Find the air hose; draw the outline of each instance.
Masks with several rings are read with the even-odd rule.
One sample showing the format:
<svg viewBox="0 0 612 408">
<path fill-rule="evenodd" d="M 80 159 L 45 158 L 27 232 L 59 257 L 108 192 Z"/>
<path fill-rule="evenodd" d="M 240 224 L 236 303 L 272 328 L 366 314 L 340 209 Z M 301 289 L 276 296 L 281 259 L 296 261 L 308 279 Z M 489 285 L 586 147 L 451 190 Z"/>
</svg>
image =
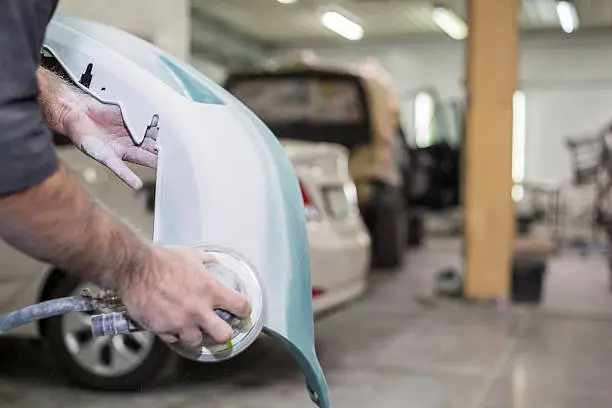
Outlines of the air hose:
<svg viewBox="0 0 612 408">
<path fill-rule="evenodd" d="M 85 296 L 65 297 L 34 304 L 0 317 L 0 334 L 4 333 L 32 322 L 75 312 L 89 312 L 104 308 L 113 307 L 103 300 L 104 296 L 110 296 L 106 293 L 97 299 Z M 91 316 L 91 329 L 94 337 L 121 335 L 146 330 L 130 318 L 126 312 L 109 312 Z M 217 315 L 234 328 L 237 326 L 236 320 L 232 314 L 222 310 L 216 310 Z"/>
<path fill-rule="evenodd" d="M 34 304 L 0 317 L 0 334 L 2 334 L 16 328 L 38 320 L 40 320 L 74 312 L 83 312 L 92 311 L 97 309 L 96 301 L 92 298 L 82 297 L 65 297 Z"/>
</svg>

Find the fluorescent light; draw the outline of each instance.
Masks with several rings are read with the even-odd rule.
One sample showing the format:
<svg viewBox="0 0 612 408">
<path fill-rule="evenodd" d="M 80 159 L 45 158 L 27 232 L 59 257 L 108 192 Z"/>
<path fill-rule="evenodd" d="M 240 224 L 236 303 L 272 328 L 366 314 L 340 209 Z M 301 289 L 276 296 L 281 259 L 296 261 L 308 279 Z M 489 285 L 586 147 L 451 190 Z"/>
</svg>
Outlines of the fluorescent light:
<svg viewBox="0 0 612 408">
<path fill-rule="evenodd" d="M 447 34 L 452 38 L 456 40 L 462 40 L 466 38 L 468 34 L 468 28 L 465 22 L 455 13 L 443 7 L 435 7 L 433 13 L 433 21 Z"/>
<path fill-rule="evenodd" d="M 415 98 L 414 106 L 415 122 L 415 140 L 417 147 L 422 148 L 430 146 L 432 143 L 432 122 L 434 115 L 434 101 L 430 94 L 426 92 L 419 92 Z"/>
<path fill-rule="evenodd" d="M 297 0 L 275 0 L 279 3 L 284 4 L 292 4 L 297 2 Z"/>
<path fill-rule="evenodd" d="M 321 22 L 326 28 L 347 39 L 353 41 L 360 40 L 363 36 L 363 28 L 358 24 L 342 14 L 335 11 L 326 11 L 321 18 Z"/>
<path fill-rule="evenodd" d="M 556 7 L 557 13 L 562 30 L 568 34 L 573 32 L 579 25 L 579 21 L 576 9 L 573 3 L 569 1 L 559 1 Z"/>
<path fill-rule="evenodd" d="M 512 175 L 514 183 L 520 184 L 524 181 L 525 171 L 525 160 L 526 150 L 525 146 L 526 140 L 526 105 L 524 92 L 516 91 L 513 97 L 513 139 L 512 162 Z"/>
<path fill-rule="evenodd" d="M 514 184 L 511 190 L 511 194 L 514 201 L 517 202 L 521 201 L 524 197 L 525 193 L 524 188 L 522 185 Z"/>
</svg>

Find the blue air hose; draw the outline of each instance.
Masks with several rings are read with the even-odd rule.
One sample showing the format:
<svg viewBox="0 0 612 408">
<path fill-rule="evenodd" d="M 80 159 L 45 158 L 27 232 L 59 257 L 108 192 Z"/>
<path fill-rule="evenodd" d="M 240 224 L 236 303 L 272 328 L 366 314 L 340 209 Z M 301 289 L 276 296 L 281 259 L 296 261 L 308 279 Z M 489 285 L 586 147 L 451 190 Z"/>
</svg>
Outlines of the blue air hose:
<svg viewBox="0 0 612 408">
<path fill-rule="evenodd" d="M 16 311 L 0 317 L 0 334 L 2 334 L 16 328 L 35 321 L 53 317 L 73 312 L 84 312 L 96 310 L 95 302 L 91 299 L 83 297 L 66 297 L 51 300 L 28 306 Z"/>
</svg>

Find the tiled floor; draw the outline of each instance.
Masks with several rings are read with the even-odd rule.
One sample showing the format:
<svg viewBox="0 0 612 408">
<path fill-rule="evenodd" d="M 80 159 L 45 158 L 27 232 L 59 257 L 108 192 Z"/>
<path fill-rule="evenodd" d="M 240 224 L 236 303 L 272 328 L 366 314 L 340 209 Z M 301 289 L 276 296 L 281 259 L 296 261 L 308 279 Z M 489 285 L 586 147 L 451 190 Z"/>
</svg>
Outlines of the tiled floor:
<svg viewBox="0 0 612 408">
<path fill-rule="evenodd" d="M 585 315 L 589 317 L 608 317 L 612 320 L 612 291 L 610 291 L 610 275 L 607 268 L 605 259 L 599 254 L 594 254 L 583 256 L 574 251 L 566 250 L 561 255 L 554 257 L 550 260 L 545 278 L 545 290 L 541 307 L 550 314 Z M 411 254 L 408 279 L 410 283 L 411 291 L 421 296 L 431 297 L 434 286 L 434 281 L 432 277 L 439 269 L 450 267 L 461 268 L 462 262 L 460 241 L 455 239 L 449 240 L 436 239 L 428 242 L 426 250 Z"/>
<path fill-rule="evenodd" d="M 573 258 L 555 261 L 549 275 L 550 290 L 545 307 L 539 311 L 523 310 L 496 310 L 423 299 L 430 294 L 432 272 L 450 262 L 458 262 L 457 246 L 451 243 L 431 246 L 419 254 L 410 254 L 404 271 L 377 272 L 372 277 L 371 290 L 362 301 L 317 322 L 317 347 L 330 385 L 333 408 L 548 408 L 612 408 L 612 388 L 608 385 L 612 374 L 612 297 L 602 285 L 605 267 L 594 258 L 589 263 Z M 217 367 L 186 363 L 179 379 L 172 384 L 137 394 L 90 393 L 67 388 L 49 374 L 47 359 L 38 346 L 12 342 L 0 344 L 0 407 L 75 408 L 84 406 L 94 408 L 126 407 L 143 408 L 312 408 L 302 379 L 291 359 L 275 344 L 264 341 L 229 363 Z M 581 307 L 583 314 L 552 313 L 555 305 Z M 571 280 L 578 277 L 582 286 Z"/>
</svg>

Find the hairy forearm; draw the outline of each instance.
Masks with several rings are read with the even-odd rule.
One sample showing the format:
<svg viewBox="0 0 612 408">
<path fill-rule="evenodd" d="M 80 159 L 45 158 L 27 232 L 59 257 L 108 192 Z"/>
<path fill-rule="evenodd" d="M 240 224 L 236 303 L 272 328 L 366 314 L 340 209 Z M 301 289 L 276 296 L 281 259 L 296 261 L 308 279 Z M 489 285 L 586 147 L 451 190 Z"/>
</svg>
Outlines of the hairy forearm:
<svg viewBox="0 0 612 408">
<path fill-rule="evenodd" d="M 39 67 L 36 74 L 39 90 L 39 95 L 38 100 L 41 107 L 45 124 L 51 129 L 61 134 L 66 134 L 65 124 L 68 122 L 70 114 L 75 111 L 83 95 L 80 89 L 65 81 L 47 69 Z"/>
<path fill-rule="evenodd" d="M 58 266 L 69 273 L 82 279 L 96 283 L 108 289 L 120 290 L 120 284 L 135 278 L 136 264 L 140 268 L 147 262 L 150 249 L 150 243 L 126 226 L 117 221 L 94 201 L 86 190 L 76 182 L 66 169 L 62 167 L 59 171 L 39 185 L 24 191 L 0 197 L 0 236 L 10 245 L 39 260 Z"/>
</svg>

